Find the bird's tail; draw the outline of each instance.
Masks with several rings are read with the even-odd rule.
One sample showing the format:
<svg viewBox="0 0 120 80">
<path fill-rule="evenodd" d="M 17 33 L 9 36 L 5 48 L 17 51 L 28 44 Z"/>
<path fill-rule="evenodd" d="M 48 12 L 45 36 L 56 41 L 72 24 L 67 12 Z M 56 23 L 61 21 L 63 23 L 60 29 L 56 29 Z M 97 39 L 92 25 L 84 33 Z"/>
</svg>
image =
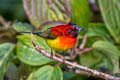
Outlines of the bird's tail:
<svg viewBox="0 0 120 80">
<path fill-rule="evenodd" d="M 30 34 L 30 33 L 34 34 L 38 36 L 41 36 L 39 35 L 43 32 L 19 32 L 23 34 L 25 33 Z"/>
</svg>

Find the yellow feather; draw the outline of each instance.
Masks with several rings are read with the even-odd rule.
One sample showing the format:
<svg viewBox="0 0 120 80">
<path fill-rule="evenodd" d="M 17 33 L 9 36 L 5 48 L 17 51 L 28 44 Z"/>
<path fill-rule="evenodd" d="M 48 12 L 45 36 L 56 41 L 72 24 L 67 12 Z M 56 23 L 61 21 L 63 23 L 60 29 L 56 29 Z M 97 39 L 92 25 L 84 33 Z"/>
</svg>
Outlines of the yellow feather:
<svg viewBox="0 0 120 80">
<path fill-rule="evenodd" d="M 60 50 L 59 43 L 59 37 L 55 39 L 46 39 L 46 41 L 49 47 L 51 47 L 53 50 L 58 51 Z"/>
</svg>

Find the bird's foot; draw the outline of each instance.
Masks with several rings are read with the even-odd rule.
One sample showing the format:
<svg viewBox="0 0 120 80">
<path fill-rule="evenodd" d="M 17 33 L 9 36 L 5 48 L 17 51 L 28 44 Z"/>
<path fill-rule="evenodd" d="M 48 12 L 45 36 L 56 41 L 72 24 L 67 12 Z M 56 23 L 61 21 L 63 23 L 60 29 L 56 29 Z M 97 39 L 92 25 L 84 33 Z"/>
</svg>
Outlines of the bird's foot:
<svg viewBox="0 0 120 80">
<path fill-rule="evenodd" d="M 53 55 L 52 56 L 51 54 L 50 59 L 53 59 Z"/>
<path fill-rule="evenodd" d="M 51 48 L 51 54 L 50 59 L 53 59 L 53 52 Z"/>
<path fill-rule="evenodd" d="M 63 56 L 62 64 L 65 64 L 65 58 Z"/>
</svg>

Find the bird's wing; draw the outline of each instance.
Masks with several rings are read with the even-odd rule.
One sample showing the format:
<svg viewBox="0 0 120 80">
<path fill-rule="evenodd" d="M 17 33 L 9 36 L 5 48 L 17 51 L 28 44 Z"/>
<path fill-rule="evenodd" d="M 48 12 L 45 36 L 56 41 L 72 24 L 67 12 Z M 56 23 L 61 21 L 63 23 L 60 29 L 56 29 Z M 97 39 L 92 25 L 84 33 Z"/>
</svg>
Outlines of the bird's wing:
<svg viewBox="0 0 120 80">
<path fill-rule="evenodd" d="M 54 39 L 58 37 L 54 36 L 51 30 L 52 29 L 49 29 L 43 32 L 39 32 L 41 33 L 38 32 L 36 35 L 37 35 L 43 38 L 48 39 Z"/>
</svg>

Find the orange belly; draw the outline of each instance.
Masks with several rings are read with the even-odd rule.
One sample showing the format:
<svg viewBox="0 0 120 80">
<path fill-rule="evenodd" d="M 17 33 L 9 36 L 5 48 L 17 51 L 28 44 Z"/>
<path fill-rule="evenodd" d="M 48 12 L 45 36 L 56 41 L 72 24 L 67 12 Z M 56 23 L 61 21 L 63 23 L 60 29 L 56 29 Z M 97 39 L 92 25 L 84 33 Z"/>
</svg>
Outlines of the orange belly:
<svg viewBox="0 0 120 80">
<path fill-rule="evenodd" d="M 65 50 L 67 50 L 71 48 L 75 45 L 76 41 L 76 38 L 66 37 L 67 36 L 63 37 L 65 36 L 59 38 L 59 42 L 60 40 L 59 45 L 60 49 Z"/>
<path fill-rule="evenodd" d="M 77 38 L 73 38 L 65 36 L 61 36 L 57 38 L 52 40 L 50 39 L 46 39 L 46 41 L 49 47 L 50 47 L 56 51 L 65 51 L 71 48 L 75 45 Z"/>
</svg>

